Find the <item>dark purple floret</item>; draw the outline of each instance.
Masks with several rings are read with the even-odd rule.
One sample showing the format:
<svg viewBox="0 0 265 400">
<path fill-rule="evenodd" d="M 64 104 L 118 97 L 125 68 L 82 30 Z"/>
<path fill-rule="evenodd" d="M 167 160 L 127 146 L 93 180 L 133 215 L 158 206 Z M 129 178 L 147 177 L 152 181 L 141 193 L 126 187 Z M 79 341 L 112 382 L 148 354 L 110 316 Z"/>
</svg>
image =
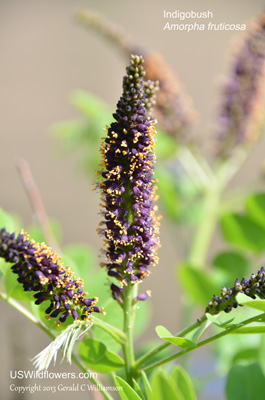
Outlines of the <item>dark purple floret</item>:
<svg viewBox="0 0 265 400">
<path fill-rule="evenodd" d="M 151 296 L 151 292 L 149 291 L 144 292 L 146 293 L 141 293 L 137 295 L 138 296 L 134 299 L 135 303 L 137 301 L 144 301 L 149 297 Z"/>
<path fill-rule="evenodd" d="M 93 312 L 102 312 L 102 308 L 94 307 L 98 300 L 98 298 L 86 299 L 87 293 L 83 291 L 83 281 L 75 278 L 69 267 L 64 267 L 60 262 L 60 257 L 43 243 L 41 244 L 37 243 L 33 240 L 29 240 L 29 235 L 21 231 L 17 238 L 14 234 L 10 234 L 4 229 L 0 229 L 0 257 L 5 259 L 6 261 L 14 264 L 11 268 L 13 272 L 18 275 L 18 282 L 22 284 L 24 291 L 33 291 L 38 292 L 33 295 L 36 305 L 38 305 L 49 299 L 50 304 L 45 313 L 49 315 L 45 318 L 56 318 L 60 315 L 57 325 L 65 321 L 70 314 L 76 322 L 81 319 L 85 319 Z"/>
<path fill-rule="evenodd" d="M 156 132 L 154 126 L 155 122 L 148 117 L 145 107 L 146 95 L 144 91 L 143 80 L 144 73 L 142 57 L 132 56 L 130 65 L 127 69 L 127 74 L 123 80 L 123 93 L 117 105 L 117 110 L 113 115 L 116 121 L 111 124 L 107 131 L 107 135 L 101 147 L 103 169 L 99 173 L 103 179 L 99 186 L 102 192 L 103 212 L 104 219 L 99 230 L 106 238 L 106 262 L 102 263 L 108 270 L 108 275 L 117 279 L 123 285 L 130 281 L 133 283 L 141 281 L 149 272 L 149 267 L 156 264 L 158 260 L 156 253 L 159 245 L 158 232 L 158 219 L 155 215 L 157 208 L 154 204 L 155 196 L 155 189 L 153 175 L 153 171 L 155 160 L 153 150 L 155 142 L 154 136 Z M 116 292 L 115 285 L 111 287 L 113 297 L 122 302 L 122 293 Z"/>
</svg>

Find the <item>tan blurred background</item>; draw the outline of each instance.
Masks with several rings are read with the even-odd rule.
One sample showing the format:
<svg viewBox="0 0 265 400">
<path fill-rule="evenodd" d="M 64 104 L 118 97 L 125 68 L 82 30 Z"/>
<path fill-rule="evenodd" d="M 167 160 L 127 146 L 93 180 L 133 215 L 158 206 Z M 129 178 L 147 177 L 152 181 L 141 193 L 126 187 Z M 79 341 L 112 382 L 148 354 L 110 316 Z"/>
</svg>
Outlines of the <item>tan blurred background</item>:
<svg viewBox="0 0 265 400">
<path fill-rule="evenodd" d="M 1 142 L 0 151 L 0 179 L 1 185 L 0 206 L 6 210 L 19 215 L 26 227 L 33 221 L 32 212 L 15 168 L 16 159 L 21 156 L 29 162 L 49 215 L 56 218 L 63 228 L 65 244 L 73 242 L 88 242 L 98 252 L 101 246 L 101 240 L 96 234 L 99 219 L 98 194 L 92 191 L 92 184 L 74 168 L 74 158 L 66 159 L 55 157 L 53 140 L 48 129 L 53 123 L 79 116 L 69 104 L 69 95 L 73 89 L 85 89 L 98 95 L 114 107 L 121 93 L 121 81 L 126 63 L 117 51 L 94 33 L 86 30 L 73 21 L 73 14 L 79 7 L 88 7 L 103 13 L 109 18 L 126 29 L 143 47 L 160 50 L 194 100 L 195 106 L 201 114 L 201 120 L 195 132 L 205 146 L 211 134 L 213 107 L 216 98 L 218 77 L 224 72 L 227 64 L 230 40 L 235 35 L 232 31 L 209 32 L 190 32 L 164 31 L 163 10 L 203 11 L 208 9 L 214 13 L 213 22 L 245 23 L 263 9 L 264 0 L 211 0 L 165 1 L 137 0 L 132 1 L 116 0 L 109 1 L 61 0 L 0 0 L 0 108 L 1 112 L 0 127 Z M 9 370 L 32 368 L 28 360 L 49 343 L 48 338 L 5 304 L 1 303 L 1 372 L 0 376 L 1 398 L 7 400 L 35 398 L 35 395 L 19 395 L 9 392 Z M 153 296 L 151 300 L 154 308 L 152 325 L 146 337 L 155 338 L 154 328 L 158 323 L 165 325 L 174 332 L 178 324 L 177 306 L 180 294 L 175 283 L 175 262 L 184 256 L 184 250 L 178 248 L 180 240 L 176 231 L 163 220 L 161 231 L 160 267 L 154 270 L 144 287 L 152 289 Z M 264 152 L 259 148 L 250 158 L 237 180 L 250 179 L 249 165 L 258 170 Z M 59 399 L 72 399 L 72 393 L 58 394 L 49 397 Z M 59 370 L 65 371 L 75 369 L 64 364 Z M 37 399 L 48 398 L 42 392 Z M 86 398 L 78 392 L 77 399 Z"/>
</svg>

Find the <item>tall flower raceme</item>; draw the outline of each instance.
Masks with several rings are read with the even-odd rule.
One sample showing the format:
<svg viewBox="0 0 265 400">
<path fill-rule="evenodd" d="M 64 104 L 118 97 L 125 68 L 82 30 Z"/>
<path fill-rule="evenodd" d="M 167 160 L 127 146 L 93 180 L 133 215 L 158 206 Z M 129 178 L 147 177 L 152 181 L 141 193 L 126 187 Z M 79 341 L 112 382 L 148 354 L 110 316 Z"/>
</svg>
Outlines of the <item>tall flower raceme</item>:
<svg viewBox="0 0 265 400">
<path fill-rule="evenodd" d="M 143 58 L 139 56 L 131 56 L 130 64 L 127 68 L 127 72 L 123 80 L 123 93 L 117 105 L 117 110 L 113 115 L 116 121 L 111 124 L 107 131 L 107 136 L 104 140 L 101 147 L 102 159 L 102 169 L 99 173 L 103 179 L 99 185 L 101 191 L 103 220 L 100 226 L 99 232 L 105 234 L 106 260 L 101 264 L 107 268 L 109 277 L 117 278 L 120 285 L 111 284 L 113 298 L 122 303 L 123 291 L 123 285 L 127 285 L 129 281 L 135 283 L 140 281 L 149 274 L 149 267 L 156 264 L 158 260 L 156 253 L 159 246 L 159 217 L 156 217 L 157 206 L 153 203 L 156 199 L 153 172 L 155 157 L 153 151 L 155 143 L 155 121 L 149 118 L 145 107 L 146 97 L 143 80 L 145 73 L 143 69 Z M 139 301 L 146 299 L 146 293 L 138 296 Z"/>
<path fill-rule="evenodd" d="M 222 101 L 217 121 L 216 135 L 219 141 L 218 153 L 226 157 L 237 144 L 247 144 L 256 140 L 258 134 L 257 129 L 261 119 L 264 106 L 265 94 L 264 90 L 265 72 L 265 11 L 260 16 L 252 25 L 241 42 L 237 42 L 237 48 L 231 65 L 230 72 L 224 84 L 222 91 Z"/>
<path fill-rule="evenodd" d="M 48 247 L 44 243 L 40 244 L 29 238 L 29 235 L 22 230 L 16 238 L 14 233 L 10 234 L 4 229 L 0 229 L 0 257 L 13 264 L 11 268 L 14 273 L 18 275 L 18 282 L 22 284 L 24 291 L 34 292 L 35 304 L 39 305 L 46 300 L 50 300 L 50 304 L 44 313 L 48 314 L 47 319 L 54 318 L 59 318 L 55 323 L 58 326 L 70 316 L 76 321 L 87 320 L 92 312 L 102 312 L 102 308 L 95 306 L 98 300 L 97 298 L 86 298 L 87 293 L 83 291 L 83 281 L 75 278 L 69 267 L 64 267 L 60 261 L 60 257 Z"/>
</svg>

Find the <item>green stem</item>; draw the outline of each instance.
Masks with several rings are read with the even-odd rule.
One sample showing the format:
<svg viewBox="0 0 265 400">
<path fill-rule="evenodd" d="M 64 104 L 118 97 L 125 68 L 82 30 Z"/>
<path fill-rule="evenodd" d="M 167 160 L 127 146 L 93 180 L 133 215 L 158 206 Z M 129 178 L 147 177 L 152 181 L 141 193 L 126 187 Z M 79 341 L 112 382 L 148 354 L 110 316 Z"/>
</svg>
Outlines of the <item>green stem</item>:
<svg viewBox="0 0 265 400">
<path fill-rule="evenodd" d="M 41 322 L 28 310 L 22 305 L 12 298 L 1 292 L 0 293 L 0 298 L 10 305 L 18 311 L 23 315 L 30 321 L 35 325 L 37 326 L 48 335 L 51 339 L 55 339 L 55 335 L 51 332 L 49 328 L 47 327 Z M 102 385 L 100 381 L 92 376 L 91 375 L 88 370 L 75 355 L 72 355 L 72 359 L 75 364 L 84 372 L 87 372 L 89 377 L 88 379 L 95 385 L 99 388 L 102 393 L 103 397 L 107 400 L 114 400 L 112 396 L 108 394 L 108 392 L 100 389 Z"/>
<path fill-rule="evenodd" d="M 134 375 L 135 367 L 135 363 L 133 343 L 133 332 L 135 312 L 135 305 L 133 305 L 133 300 L 137 294 L 137 284 L 132 285 L 129 281 L 128 286 L 124 286 L 124 297 L 123 301 L 124 319 L 124 332 L 127 338 L 126 342 L 123 346 L 123 351 L 125 362 L 127 381 L 131 386 L 132 383 L 132 379 Z"/>
<path fill-rule="evenodd" d="M 149 359 L 165 349 L 171 345 L 171 343 L 167 342 L 160 345 L 158 346 L 144 355 L 136 361 L 135 366 L 136 370 L 137 369 L 142 365 Z M 205 315 L 199 320 L 201 321 L 197 321 L 175 335 L 175 337 L 183 337 L 189 333 L 190 332 L 197 328 L 205 321 L 206 321 L 206 317 Z"/>
<path fill-rule="evenodd" d="M 265 315 L 265 313 L 262 314 L 259 314 L 259 315 L 248 319 L 240 323 L 234 325 L 228 328 L 220 333 L 213 336 L 198 343 L 196 347 L 186 349 L 166 358 L 155 363 L 142 369 L 147 373 L 154 369 L 183 355 L 193 350 L 203 346 L 220 338 L 227 335 L 240 328 L 253 322 L 258 322 L 263 315 L 263 319 Z"/>
</svg>

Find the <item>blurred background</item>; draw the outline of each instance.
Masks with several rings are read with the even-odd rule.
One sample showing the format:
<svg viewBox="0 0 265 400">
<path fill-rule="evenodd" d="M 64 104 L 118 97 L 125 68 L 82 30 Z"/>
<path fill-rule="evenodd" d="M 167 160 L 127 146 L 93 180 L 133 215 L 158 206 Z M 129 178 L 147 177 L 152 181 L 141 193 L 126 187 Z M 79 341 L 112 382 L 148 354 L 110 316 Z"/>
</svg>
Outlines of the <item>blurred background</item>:
<svg viewBox="0 0 265 400">
<path fill-rule="evenodd" d="M 237 33 L 230 31 L 198 31 L 194 32 L 164 31 L 163 10 L 201 11 L 210 10 L 214 15 L 212 22 L 217 23 L 246 23 L 263 9 L 264 0 L 236 0 L 232 2 L 215 0 L 198 2 L 194 0 L 180 1 L 166 0 L 158 2 L 136 0 L 132 2 L 119 0 L 107 1 L 71 0 L 0 0 L 0 102 L 1 116 L 0 179 L 1 183 L 0 206 L 5 210 L 20 216 L 23 226 L 28 226 L 33 220 L 33 214 L 15 166 L 19 157 L 23 157 L 29 163 L 49 216 L 55 218 L 63 230 L 63 245 L 74 242 L 89 243 L 99 253 L 102 241 L 96 233 L 99 221 L 99 194 L 92 190 L 92 179 L 88 179 L 76 165 L 77 155 L 65 158 L 58 154 L 50 128 L 54 123 L 80 117 L 68 100 L 73 89 L 87 90 L 100 97 L 114 109 L 121 92 L 121 84 L 127 62 L 113 47 L 94 32 L 86 29 L 74 21 L 73 17 L 78 8 L 86 7 L 101 13 L 126 30 L 143 48 L 159 50 L 179 78 L 200 114 L 199 123 L 194 127 L 193 134 L 202 145 L 203 150 L 207 155 L 207 145 L 212 134 L 213 120 L 220 76 L 225 73 L 230 52 L 230 44 Z M 152 290 L 151 302 L 153 307 L 152 322 L 143 339 L 147 340 L 157 338 L 153 328 L 159 324 L 167 326 L 174 333 L 179 325 L 178 308 L 180 294 L 175 277 L 175 266 L 185 253 L 183 242 L 175 228 L 164 219 L 161 225 L 161 236 L 160 263 L 142 287 Z M 49 339 L 7 305 L 1 302 L 2 327 L 0 337 L 2 346 L 0 383 L 3 400 L 28 399 L 30 395 L 19 395 L 9 391 L 9 370 L 32 369 L 29 359 L 49 344 Z M 263 156 L 262 147 L 258 147 L 251 155 L 235 182 L 251 179 L 254 172 L 259 169 Z M 49 397 L 59 399 L 72 399 L 72 393 L 56 394 Z M 222 389 L 218 390 L 219 382 L 215 388 L 215 399 L 222 400 Z M 201 396 L 201 400 L 212 399 L 212 388 Z M 64 371 L 75 369 L 64 364 L 59 369 Z M 47 398 L 46 393 L 39 393 L 38 399 Z M 90 397 L 78 392 L 78 399 Z M 213 251 L 219 245 L 215 241 Z"/>
</svg>

